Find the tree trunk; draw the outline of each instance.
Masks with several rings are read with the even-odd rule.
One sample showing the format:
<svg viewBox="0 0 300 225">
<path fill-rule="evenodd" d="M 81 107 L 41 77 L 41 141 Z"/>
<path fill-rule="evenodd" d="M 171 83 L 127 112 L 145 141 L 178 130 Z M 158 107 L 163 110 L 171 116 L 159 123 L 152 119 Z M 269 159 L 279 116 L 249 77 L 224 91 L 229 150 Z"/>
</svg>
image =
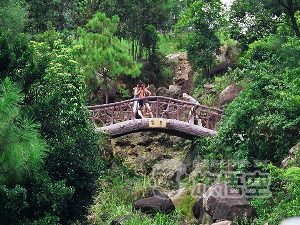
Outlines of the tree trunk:
<svg viewBox="0 0 300 225">
<path fill-rule="evenodd" d="M 105 101 L 107 105 L 108 103 L 108 85 L 106 72 L 104 72 L 103 75 L 104 81 L 103 86 L 104 84 L 105 97 Z"/>
<path fill-rule="evenodd" d="M 142 26 L 142 28 L 139 39 L 139 52 L 138 61 L 141 61 L 142 57 L 143 45 L 143 32 L 144 28 Z"/>
<path fill-rule="evenodd" d="M 174 20 L 174 22 L 175 26 L 178 21 L 178 18 L 176 14 Z M 178 42 L 177 41 L 177 34 L 178 33 L 174 32 L 175 34 L 174 39 L 174 43 Z"/>
<path fill-rule="evenodd" d="M 132 45 L 131 43 L 132 49 L 132 58 L 134 61 L 134 38 L 132 38 Z"/>
<path fill-rule="evenodd" d="M 293 9 L 294 8 L 289 8 L 289 13 L 291 18 L 292 26 L 295 32 L 297 37 L 300 38 L 300 35 L 299 28 L 297 24 L 297 22 L 295 18 L 295 13 Z"/>
<path fill-rule="evenodd" d="M 138 42 L 137 40 L 135 47 L 136 45 L 135 50 L 135 60 L 137 60 L 138 50 L 138 46 L 137 48 L 138 44 Z"/>
</svg>

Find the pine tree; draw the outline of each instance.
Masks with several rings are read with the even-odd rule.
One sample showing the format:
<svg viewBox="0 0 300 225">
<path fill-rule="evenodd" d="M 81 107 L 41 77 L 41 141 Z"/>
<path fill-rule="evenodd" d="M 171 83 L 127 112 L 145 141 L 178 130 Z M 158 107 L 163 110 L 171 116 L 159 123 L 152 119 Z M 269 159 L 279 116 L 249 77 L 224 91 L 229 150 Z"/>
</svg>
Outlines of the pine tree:
<svg viewBox="0 0 300 225">
<path fill-rule="evenodd" d="M 83 46 L 83 51 L 80 60 L 82 63 L 86 65 L 86 71 L 92 72 L 95 76 L 99 76 L 104 88 L 106 99 L 106 103 L 108 103 L 108 83 L 109 79 L 114 80 L 122 74 L 130 75 L 134 77 L 140 75 L 140 67 L 141 65 L 132 60 L 127 51 L 128 47 L 125 42 L 120 41 L 115 34 L 117 30 L 119 22 L 119 18 L 115 15 L 111 20 L 103 13 L 98 12 L 90 22 L 86 25 L 87 29 L 79 28 L 79 44 Z"/>
<path fill-rule="evenodd" d="M 0 94 L 0 184 L 9 184 L 16 183 L 21 181 L 41 166 L 43 159 L 47 150 L 47 146 L 37 130 L 38 126 L 32 119 L 22 115 L 20 108 L 20 103 L 22 99 L 22 95 L 20 93 L 20 89 L 7 78 L 6 77 L 1 85 Z"/>
</svg>

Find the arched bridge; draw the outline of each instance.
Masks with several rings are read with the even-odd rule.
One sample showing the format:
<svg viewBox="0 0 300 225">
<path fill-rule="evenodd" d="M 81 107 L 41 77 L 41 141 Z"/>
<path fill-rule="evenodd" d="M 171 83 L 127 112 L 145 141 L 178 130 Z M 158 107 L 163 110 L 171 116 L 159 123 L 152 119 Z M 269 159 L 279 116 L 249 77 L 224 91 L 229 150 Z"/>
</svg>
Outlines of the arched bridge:
<svg viewBox="0 0 300 225">
<path fill-rule="evenodd" d="M 151 96 L 143 98 L 145 104 L 149 104 L 153 117 L 150 116 L 150 112 L 146 110 L 146 116 L 142 119 L 136 119 L 133 113 L 133 106 L 136 99 L 132 99 L 114 103 L 91 106 L 87 106 L 87 107 L 91 114 L 90 118 L 94 123 L 96 131 L 106 132 L 110 137 L 118 137 L 129 133 L 152 130 L 171 134 L 184 137 L 186 138 L 210 136 L 216 134 L 216 127 L 221 118 L 223 111 L 218 109 L 213 108 L 202 105 L 179 100 L 167 97 L 159 96 Z"/>
</svg>

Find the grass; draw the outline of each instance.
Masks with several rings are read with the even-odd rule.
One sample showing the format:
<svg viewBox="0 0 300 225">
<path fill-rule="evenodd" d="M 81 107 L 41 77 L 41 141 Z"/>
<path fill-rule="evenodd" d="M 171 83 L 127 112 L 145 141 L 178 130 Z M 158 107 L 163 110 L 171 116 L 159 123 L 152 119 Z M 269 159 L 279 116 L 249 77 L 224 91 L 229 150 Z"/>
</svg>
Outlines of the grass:
<svg viewBox="0 0 300 225">
<path fill-rule="evenodd" d="M 178 205 L 180 211 L 184 214 L 186 218 L 190 220 L 194 218 L 192 210 L 192 207 L 195 201 L 195 199 L 193 199 L 190 195 L 186 195 L 186 197 L 185 195 L 181 201 L 180 200 L 179 207 Z"/>
<path fill-rule="evenodd" d="M 173 54 L 178 52 L 185 51 L 181 49 L 178 49 L 175 42 L 174 33 L 169 33 L 167 34 L 159 34 L 159 39 L 160 37 L 159 44 L 159 49 L 162 54 L 166 55 Z"/>
<path fill-rule="evenodd" d="M 94 199 L 94 203 L 90 209 L 89 208 L 88 224 L 108 225 L 117 218 L 123 218 L 121 224 L 128 225 L 179 225 L 186 217 L 179 208 L 170 214 L 165 214 L 161 212 L 157 212 L 156 214 L 150 216 L 134 210 L 131 207 L 136 200 L 144 198 L 145 194 L 150 186 L 149 180 L 145 177 L 134 175 L 127 168 L 122 165 L 118 165 L 118 167 L 111 170 L 107 173 L 107 176 L 99 180 L 99 189 L 97 197 Z"/>
</svg>

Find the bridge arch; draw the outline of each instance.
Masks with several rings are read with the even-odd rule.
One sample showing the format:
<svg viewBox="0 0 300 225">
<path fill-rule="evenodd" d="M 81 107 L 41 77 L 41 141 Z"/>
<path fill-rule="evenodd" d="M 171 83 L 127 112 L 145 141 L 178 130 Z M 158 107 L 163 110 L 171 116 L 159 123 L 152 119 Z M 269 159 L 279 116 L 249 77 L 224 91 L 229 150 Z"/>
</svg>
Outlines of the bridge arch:
<svg viewBox="0 0 300 225">
<path fill-rule="evenodd" d="M 119 102 L 94 106 L 86 106 L 92 115 L 89 118 L 93 121 L 96 131 L 106 133 L 112 137 L 118 137 L 129 133 L 136 132 L 153 130 L 180 136 L 187 138 L 211 136 L 216 134 L 217 121 L 218 123 L 221 119 L 224 111 L 202 105 L 179 100 L 167 97 L 159 96 L 152 96 L 143 98 L 144 102 L 148 103 L 154 118 L 150 118 L 149 113 L 147 118 L 139 119 L 135 119 L 135 115 L 133 115 L 133 105 L 136 99 L 132 99 Z M 195 118 L 201 120 L 200 124 L 194 124 Z"/>
</svg>

